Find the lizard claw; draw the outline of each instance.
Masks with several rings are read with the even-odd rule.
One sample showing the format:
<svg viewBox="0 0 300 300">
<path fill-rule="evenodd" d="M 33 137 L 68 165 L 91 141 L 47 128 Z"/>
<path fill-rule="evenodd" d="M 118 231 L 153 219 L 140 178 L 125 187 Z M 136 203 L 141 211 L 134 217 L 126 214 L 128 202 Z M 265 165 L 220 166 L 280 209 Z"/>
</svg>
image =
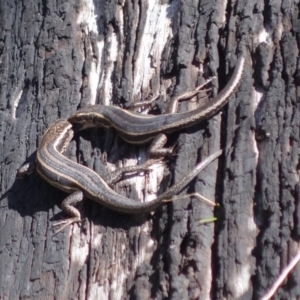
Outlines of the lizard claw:
<svg viewBox="0 0 300 300">
<path fill-rule="evenodd" d="M 76 217 L 75 218 L 71 218 L 60 221 L 55 222 L 54 221 L 53 226 L 60 226 L 62 227 L 56 231 L 55 231 L 54 235 L 58 234 L 60 232 L 66 227 L 74 223 L 77 223 L 83 221 L 80 218 Z M 61 226 L 62 224 L 64 226 Z"/>
</svg>

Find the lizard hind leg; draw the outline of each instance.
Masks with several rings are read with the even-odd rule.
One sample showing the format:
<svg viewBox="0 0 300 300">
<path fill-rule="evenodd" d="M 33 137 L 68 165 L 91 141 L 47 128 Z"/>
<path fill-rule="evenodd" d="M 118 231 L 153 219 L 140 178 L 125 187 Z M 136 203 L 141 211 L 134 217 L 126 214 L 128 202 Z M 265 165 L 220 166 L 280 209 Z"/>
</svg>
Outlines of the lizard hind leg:
<svg viewBox="0 0 300 300">
<path fill-rule="evenodd" d="M 162 134 L 158 134 L 153 140 L 148 149 L 148 157 L 152 158 L 152 159 L 156 158 L 157 159 L 171 156 L 173 152 L 173 148 L 163 148 L 167 141 L 167 139 L 166 135 L 161 133 Z"/>
<path fill-rule="evenodd" d="M 75 206 L 79 203 L 83 201 L 83 192 L 81 191 L 76 191 L 63 200 L 62 205 L 62 210 L 67 213 L 70 217 L 70 218 L 64 220 L 58 221 L 53 223 L 53 226 L 62 226 L 54 233 L 56 234 L 63 230 L 66 227 L 74 223 L 81 222 L 81 215 L 79 211 Z"/>
</svg>

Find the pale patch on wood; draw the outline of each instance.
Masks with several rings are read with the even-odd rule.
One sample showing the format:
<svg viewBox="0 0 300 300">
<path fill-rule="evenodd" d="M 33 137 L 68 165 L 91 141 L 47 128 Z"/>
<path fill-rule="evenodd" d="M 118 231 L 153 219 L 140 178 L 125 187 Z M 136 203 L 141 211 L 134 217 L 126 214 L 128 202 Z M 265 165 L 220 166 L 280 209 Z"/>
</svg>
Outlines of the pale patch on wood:
<svg viewBox="0 0 300 300">
<path fill-rule="evenodd" d="M 97 19 L 98 17 L 95 12 L 95 5 L 93 0 L 84 0 L 86 1 L 82 1 L 82 5 L 77 18 L 77 24 L 85 24 L 86 26 L 86 33 L 93 32 L 98 33 Z"/>
<path fill-rule="evenodd" d="M 90 104 L 94 105 L 95 103 L 96 105 L 96 100 L 98 89 L 103 83 L 103 75 L 102 77 L 100 76 L 101 66 L 102 55 L 104 46 L 104 42 L 102 40 L 101 42 L 97 42 L 97 48 L 98 52 L 97 55 L 98 59 L 93 61 L 91 65 L 91 71 L 89 75 L 89 79 L 90 85 L 91 95 Z M 104 102 L 108 102 L 104 99 L 103 100 Z"/>
<path fill-rule="evenodd" d="M 16 111 L 20 100 L 23 93 L 23 89 L 21 89 L 12 100 L 13 103 L 12 108 L 12 118 L 15 119 L 16 119 Z"/>
<path fill-rule="evenodd" d="M 89 79 L 89 83 L 91 95 L 89 103 L 93 105 L 96 104 L 96 99 L 99 86 L 103 83 L 103 78 L 100 77 L 101 66 L 102 56 L 104 45 L 104 41 L 99 41 L 95 43 L 97 45 L 96 49 L 97 53 L 96 52 L 94 56 L 98 59 L 93 59 L 90 70 Z M 87 35 L 91 35 L 89 34 L 92 33 L 96 36 L 99 34 L 97 20 L 100 16 L 97 15 L 94 1 L 89 0 L 83 2 L 82 8 L 79 13 L 77 23 L 83 26 Z M 93 54 L 93 49 L 90 43 L 90 50 Z M 107 104 L 109 103 L 104 103 Z"/>
<path fill-rule="evenodd" d="M 249 290 L 250 286 L 251 280 L 250 281 L 252 275 L 251 272 L 251 268 L 250 263 L 245 263 L 241 265 L 240 266 L 236 272 L 235 276 L 232 277 L 231 284 L 232 287 L 235 291 L 234 297 L 237 299 L 242 296 Z"/>
<path fill-rule="evenodd" d="M 105 78 L 113 78 L 112 73 L 113 75 L 114 67 L 114 62 L 116 61 L 118 53 L 118 44 L 117 37 L 116 33 L 112 31 L 113 29 L 111 28 L 109 37 L 108 38 L 108 42 L 109 48 L 107 51 L 107 60 L 109 63 L 107 64 Z M 105 105 L 109 105 L 109 101 L 112 97 L 113 91 L 113 82 L 109 80 L 105 80 L 104 83 L 104 95 L 103 104 Z"/>
<path fill-rule="evenodd" d="M 228 1 L 226 0 L 225 1 L 221 1 L 218 3 L 222 4 L 219 6 L 223 9 L 220 11 L 221 21 L 222 23 L 226 24 L 226 10 L 228 3 Z"/>
<path fill-rule="evenodd" d="M 270 34 L 266 29 L 267 28 L 262 28 L 262 29 L 254 38 L 254 43 L 260 44 L 262 43 L 266 43 L 268 45 L 273 46 L 273 42 L 271 38 L 272 38 Z"/>
<path fill-rule="evenodd" d="M 263 92 L 258 92 L 260 91 L 255 90 L 253 94 L 254 94 L 254 95 L 253 99 L 252 104 L 254 108 L 255 111 L 263 98 L 264 94 Z"/>
<path fill-rule="evenodd" d="M 147 2 L 149 3 L 146 20 L 144 28 L 144 32 L 142 36 L 140 45 L 142 45 L 137 58 L 134 70 L 134 89 L 133 87 L 134 94 L 138 94 L 144 88 L 148 89 L 150 85 L 150 81 L 154 73 L 160 71 L 161 57 L 164 48 L 169 39 L 173 37 L 171 25 L 171 20 L 168 16 L 168 8 L 171 6 L 165 5 L 160 5 L 154 1 Z"/>
</svg>

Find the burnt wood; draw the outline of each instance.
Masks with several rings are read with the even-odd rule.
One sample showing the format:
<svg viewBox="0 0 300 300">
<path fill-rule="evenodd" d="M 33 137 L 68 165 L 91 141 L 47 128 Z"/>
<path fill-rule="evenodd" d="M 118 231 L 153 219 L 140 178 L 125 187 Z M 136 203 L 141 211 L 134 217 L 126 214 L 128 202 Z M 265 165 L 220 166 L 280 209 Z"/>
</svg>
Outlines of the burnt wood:
<svg viewBox="0 0 300 300">
<path fill-rule="evenodd" d="M 260 299 L 298 249 L 299 227 L 299 113 L 299 4 L 289 1 L 94 1 L 0 1 L 0 165 L 1 191 L 0 214 L 0 299 L 240 299 Z M 154 197 L 178 180 L 201 160 L 221 147 L 225 150 L 222 158 L 205 169 L 184 193 L 197 191 L 219 203 L 221 207 L 213 208 L 195 199 L 179 200 L 149 215 L 133 217 L 110 211 L 89 200 L 80 208 L 85 220 L 54 236 L 53 222 L 65 217 L 59 208 L 65 194 L 47 184 L 34 172 L 28 178 L 16 179 L 17 169 L 28 159 L 32 159 L 44 132 L 56 119 L 68 117 L 79 108 L 93 103 L 125 107 L 131 102 L 145 100 L 161 95 L 150 113 L 162 114 L 169 98 L 191 90 L 213 75 L 217 76 L 211 87 L 210 95 L 214 96 L 226 85 L 242 50 L 248 55 L 241 87 L 222 113 L 208 121 L 168 136 L 170 146 L 175 146 L 176 154 L 167 166 L 157 167 L 147 175 L 130 176 L 116 185 L 115 190 L 126 197 L 140 201 Z M 71 143 L 67 156 L 103 174 L 116 167 L 146 159 L 146 147 L 129 146 L 112 132 L 99 129 L 84 132 Z M 300 269 L 298 265 L 277 292 L 274 299 L 296 299 L 300 297 Z M 198 97 L 180 105 L 180 112 L 193 109 L 210 99 Z M 203 225 L 200 220 L 213 216 L 219 217 L 216 222 Z"/>
</svg>

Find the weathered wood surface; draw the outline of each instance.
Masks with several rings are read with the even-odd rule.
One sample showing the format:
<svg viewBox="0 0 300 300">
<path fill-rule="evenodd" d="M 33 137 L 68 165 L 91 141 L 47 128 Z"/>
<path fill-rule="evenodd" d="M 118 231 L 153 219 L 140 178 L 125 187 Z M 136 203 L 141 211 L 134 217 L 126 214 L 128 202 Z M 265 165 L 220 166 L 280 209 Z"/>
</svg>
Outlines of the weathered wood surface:
<svg viewBox="0 0 300 300">
<path fill-rule="evenodd" d="M 29 0 L 13 2 L 0 0 L 0 139 L 1 143 L 0 264 L 0 299 L 259 299 L 298 249 L 299 227 L 299 98 L 298 94 L 299 76 L 299 5 L 290 1 L 56 1 Z M 153 198 L 158 189 L 177 181 L 200 160 L 221 147 L 226 153 L 197 177 L 185 192 L 198 191 L 221 204 L 220 208 L 214 209 L 195 199 L 186 199 L 169 205 L 149 216 L 132 217 L 112 212 L 89 200 L 82 207 L 84 221 L 68 228 L 54 237 L 53 221 L 66 216 L 59 209 L 65 194 L 48 185 L 34 173 L 25 180 L 16 180 L 17 169 L 35 151 L 46 128 L 59 118 L 65 118 L 89 103 L 124 105 L 128 102 L 139 101 L 160 93 L 158 106 L 162 111 L 170 97 L 192 89 L 210 76 L 217 75 L 212 87 L 212 96 L 226 84 L 237 59 L 243 49 L 248 57 L 241 87 L 223 112 L 209 121 L 171 136 L 170 142 L 178 141 L 178 154 L 167 168 L 157 167 L 148 177 L 141 175 L 119 183 L 116 188 L 122 194 L 139 201 Z M 85 133 L 70 145 L 69 155 L 101 173 L 124 163 L 136 163 L 137 158 L 145 159 L 145 147 L 131 147 L 113 135 L 113 145 L 108 154 L 109 163 L 104 167 L 100 160 L 106 133 L 100 129 Z M 300 269 L 298 265 L 277 293 L 275 299 L 295 299 L 300 297 Z M 201 225 L 199 221 L 215 214 L 219 219 L 216 223 Z M 181 105 L 180 110 L 193 109 L 198 103 L 191 101 Z"/>
</svg>

